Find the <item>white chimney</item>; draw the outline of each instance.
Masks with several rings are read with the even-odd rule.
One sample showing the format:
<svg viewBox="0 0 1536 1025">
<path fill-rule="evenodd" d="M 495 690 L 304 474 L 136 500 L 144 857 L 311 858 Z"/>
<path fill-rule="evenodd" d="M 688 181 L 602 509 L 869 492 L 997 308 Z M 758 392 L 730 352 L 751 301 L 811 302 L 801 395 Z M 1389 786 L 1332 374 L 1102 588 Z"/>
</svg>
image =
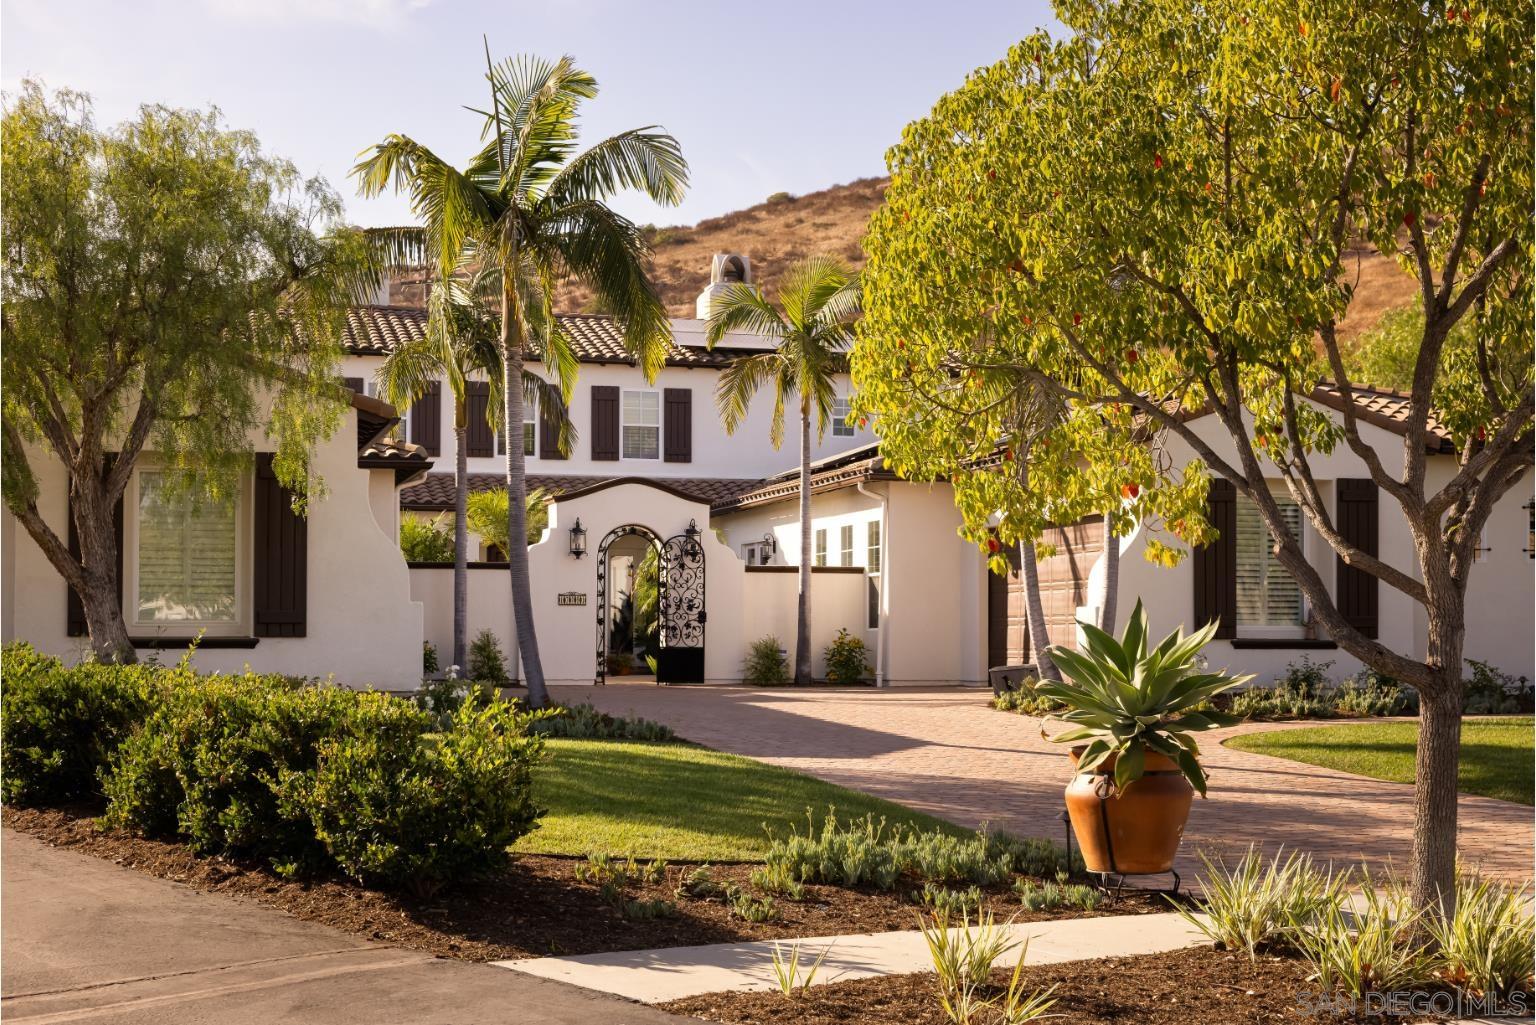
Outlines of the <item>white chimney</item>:
<svg viewBox="0 0 1536 1025">
<path fill-rule="evenodd" d="M 708 320 L 714 300 L 733 284 L 740 283 L 750 284 L 752 280 L 750 261 L 745 255 L 728 253 L 717 253 L 713 256 L 709 284 L 698 296 L 696 302 L 696 317 L 700 320 Z"/>
</svg>

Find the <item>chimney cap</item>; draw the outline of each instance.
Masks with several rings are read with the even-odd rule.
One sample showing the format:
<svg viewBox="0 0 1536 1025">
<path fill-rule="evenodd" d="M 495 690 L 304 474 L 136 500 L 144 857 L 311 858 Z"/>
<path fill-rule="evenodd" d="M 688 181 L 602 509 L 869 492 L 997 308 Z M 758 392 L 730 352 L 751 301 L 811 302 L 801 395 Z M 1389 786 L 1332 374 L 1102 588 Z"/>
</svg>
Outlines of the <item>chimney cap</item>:
<svg viewBox="0 0 1536 1025">
<path fill-rule="evenodd" d="M 710 284 L 743 282 L 748 284 L 752 282 L 750 259 L 741 253 L 715 253 L 712 259 Z"/>
</svg>

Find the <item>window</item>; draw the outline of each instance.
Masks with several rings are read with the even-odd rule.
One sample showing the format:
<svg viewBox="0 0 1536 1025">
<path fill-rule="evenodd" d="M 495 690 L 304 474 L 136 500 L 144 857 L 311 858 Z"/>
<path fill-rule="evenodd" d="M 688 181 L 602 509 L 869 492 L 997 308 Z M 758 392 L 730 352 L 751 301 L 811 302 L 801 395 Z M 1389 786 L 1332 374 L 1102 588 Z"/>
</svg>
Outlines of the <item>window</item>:
<svg viewBox="0 0 1536 1025">
<path fill-rule="evenodd" d="M 1257 509 L 1252 503 L 1240 499 L 1237 506 L 1236 523 L 1236 614 L 1238 627 L 1297 627 L 1303 624 L 1303 602 L 1299 586 L 1273 554 L 1274 542 Z M 1301 518 L 1299 508 L 1293 501 L 1276 496 L 1275 500 L 1287 527 L 1294 537 L 1301 538 Z"/>
<path fill-rule="evenodd" d="M 409 419 L 410 409 L 408 405 L 403 407 L 397 407 L 399 422 L 390 432 L 392 436 L 399 440 L 410 440 Z M 388 402 L 387 398 L 377 381 L 371 377 L 367 377 L 364 383 L 364 395 Z"/>
<path fill-rule="evenodd" d="M 881 524 L 879 520 L 871 520 L 866 525 L 866 561 L 865 565 L 867 572 L 867 627 L 875 630 L 880 624 L 880 573 L 882 564 L 881 559 Z"/>
<path fill-rule="evenodd" d="M 198 495 L 172 491 L 165 473 L 146 471 L 138 475 L 135 560 L 134 618 L 140 623 L 234 623 L 237 613 L 237 507 L 235 501 L 215 502 Z"/>
<path fill-rule="evenodd" d="M 769 548 L 762 542 L 753 542 L 742 545 L 742 557 L 746 565 L 768 565 L 771 558 Z"/>
<path fill-rule="evenodd" d="M 660 454 L 660 414 L 659 393 L 652 391 L 626 391 L 622 395 L 621 431 L 622 439 L 622 456 L 627 459 L 658 459 Z"/>
<path fill-rule="evenodd" d="M 816 529 L 814 536 L 814 547 L 815 553 L 814 566 L 827 566 L 827 532 L 825 528 Z"/>
<path fill-rule="evenodd" d="M 874 520 L 867 523 L 867 538 L 866 567 L 870 573 L 878 573 L 881 569 L 881 526 L 880 521 Z"/>
<path fill-rule="evenodd" d="M 832 433 L 834 437 L 855 437 L 856 429 L 854 425 L 849 419 L 851 415 L 851 403 L 849 398 L 845 396 L 839 396 L 834 399 L 832 407 Z"/>
<path fill-rule="evenodd" d="M 852 525 L 845 525 L 840 528 L 840 565 L 846 567 L 853 565 L 853 557 L 854 543 L 853 539 L 854 529 Z"/>
<path fill-rule="evenodd" d="M 880 595 L 879 574 L 872 574 L 867 577 L 867 628 L 876 630 L 880 624 Z"/>
<path fill-rule="evenodd" d="M 525 456 L 531 456 L 535 455 L 537 412 L 537 404 L 532 401 L 525 401 L 523 405 L 523 439 Z"/>
</svg>

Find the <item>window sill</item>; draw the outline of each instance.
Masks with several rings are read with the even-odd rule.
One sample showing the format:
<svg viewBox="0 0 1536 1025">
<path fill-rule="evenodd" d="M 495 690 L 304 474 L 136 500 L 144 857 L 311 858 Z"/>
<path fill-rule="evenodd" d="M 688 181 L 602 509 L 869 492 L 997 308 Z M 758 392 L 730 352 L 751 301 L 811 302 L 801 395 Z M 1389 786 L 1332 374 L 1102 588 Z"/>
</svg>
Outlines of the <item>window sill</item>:
<svg viewBox="0 0 1536 1025">
<path fill-rule="evenodd" d="M 1323 638 L 1231 638 L 1228 643 L 1235 649 L 1265 650 L 1303 649 L 1324 650 L 1338 649 L 1335 640 Z"/>
<path fill-rule="evenodd" d="M 129 637 L 135 648 L 142 649 L 180 649 L 188 647 L 196 642 L 199 649 L 253 649 L 259 642 L 259 638 L 242 636 L 203 636 L 200 640 L 193 636 L 168 636 L 140 637 Z"/>
</svg>

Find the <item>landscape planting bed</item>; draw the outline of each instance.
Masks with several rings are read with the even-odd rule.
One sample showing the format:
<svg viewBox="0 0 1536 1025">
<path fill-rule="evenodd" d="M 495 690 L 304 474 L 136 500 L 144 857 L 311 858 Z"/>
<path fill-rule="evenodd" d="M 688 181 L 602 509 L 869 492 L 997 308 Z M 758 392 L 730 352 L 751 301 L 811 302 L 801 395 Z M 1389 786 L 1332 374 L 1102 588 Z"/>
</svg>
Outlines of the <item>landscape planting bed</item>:
<svg viewBox="0 0 1536 1025">
<path fill-rule="evenodd" d="M 1363 1008 L 1340 1016 L 1316 1009 L 1316 985 L 1308 981 L 1309 967 L 1294 959 L 1262 956 L 1251 963 L 1247 956 L 1200 947 L 1166 953 L 1026 967 L 1021 974 L 1026 992 L 1055 986 L 1056 1003 L 1047 1012 L 1049 1025 L 1278 1025 L 1328 1022 L 1332 1025 L 1357 1025 L 1448 1020 L 1433 1014 L 1417 1014 L 1407 1018 L 1367 1014 Z M 666 1011 L 732 1025 L 950 1025 L 938 1002 L 935 975 L 918 974 L 874 978 L 815 986 L 791 999 L 776 991 L 705 994 L 660 1005 Z M 1005 989 L 1011 970 L 994 972 L 994 996 Z"/>
<path fill-rule="evenodd" d="M 625 894 L 631 900 L 673 900 L 677 916 L 632 921 L 602 897 L 598 887 L 574 878 L 581 859 L 522 854 L 497 877 L 450 888 L 426 899 L 369 889 L 344 879 L 287 880 L 258 863 L 195 855 L 183 845 L 99 831 L 94 824 L 95 808 L 23 809 L 6 807 L 3 823 L 58 847 L 71 848 L 195 888 L 253 899 L 298 917 L 369 938 L 456 959 L 480 961 L 908 929 L 916 928 L 920 909 L 904 896 L 916 887 L 904 886 L 896 893 L 875 893 L 830 886 L 811 886 L 803 903 L 776 897 L 780 921 L 751 924 L 733 915 L 723 900 L 677 897 L 673 891 L 694 865 L 671 863 L 660 883 L 630 887 Z M 1130 893 L 1091 912 L 1071 909 L 1027 913 L 1007 886 L 988 890 L 985 904 L 1001 920 L 1032 921 L 1166 912 L 1169 905 L 1158 895 Z M 753 865 L 714 866 L 715 880 L 746 888 Z"/>
</svg>

